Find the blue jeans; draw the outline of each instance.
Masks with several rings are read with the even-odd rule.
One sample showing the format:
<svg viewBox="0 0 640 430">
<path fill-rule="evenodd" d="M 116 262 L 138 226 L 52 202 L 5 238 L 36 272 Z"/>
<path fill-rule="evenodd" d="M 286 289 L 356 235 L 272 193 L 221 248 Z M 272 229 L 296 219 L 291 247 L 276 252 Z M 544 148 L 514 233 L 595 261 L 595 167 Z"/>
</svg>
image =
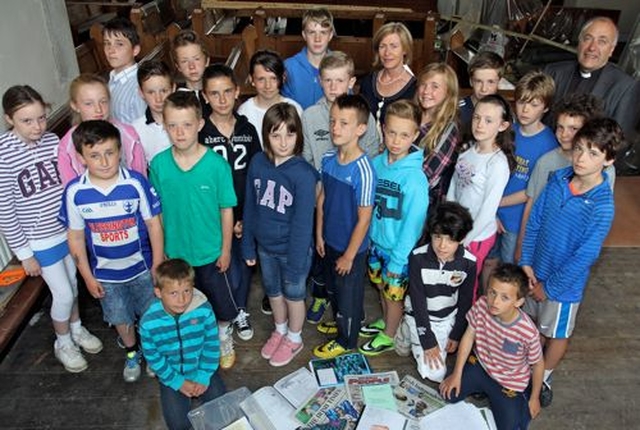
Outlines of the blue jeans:
<svg viewBox="0 0 640 430">
<path fill-rule="evenodd" d="M 465 364 L 462 375 L 460 393 L 449 400 L 453 403 L 463 400 L 471 394 L 482 393 L 486 394 L 489 399 L 490 404 L 498 430 L 526 430 L 531 419 L 528 404 L 530 388 L 523 392 L 516 392 L 505 388 L 490 376 L 484 369 L 475 356 L 471 356 Z"/>
<path fill-rule="evenodd" d="M 103 317 L 106 322 L 112 325 L 133 325 L 137 318 L 141 317 L 144 312 L 154 298 L 153 283 L 151 275 L 149 271 L 145 271 L 137 277 L 129 281 L 121 283 L 113 283 L 101 282 L 105 293 L 104 297 L 99 300 L 103 311 Z"/>
<path fill-rule="evenodd" d="M 187 416 L 188 412 L 199 404 L 205 403 L 221 396 L 227 391 L 224 383 L 217 372 L 213 374 L 206 391 L 199 398 L 189 398 L 180 392 L 160 383 L 160 398 L 164 420 L 170 430 L 188 430 L 192 428 Z"/>
<path fill-rule="evenodd" d="M 306 295 L 306 280 L 311 264 L 312 250 L 310 247 L 306 256 L 300 256 L 306 259 L 303 266 L 304 270 L 296 279 L 287 279 L 285 274 L 288 264 L 286 255 L 273 254 L 266 251 L 262 248 L 258 246 L 258 253 L 262 275 L 262 280 L 266 295 L 272 297 L 284 296 L 285 299 L 291 301 L 301 301 L 305 299 Z"/>
<path fill-rule="evenodd" d="M 246 309 L 247 307 L 248 297 L 250 289 L 253 268 L 247 265 L 241 251 L 241 239 L 236 238 L 234 234 L 232 242 L 230 268 L 229 268 L 234 298 L 238 308 Z"/>
<path fill-rule="evenodd" d="M 366 252 L 362 252 L 356 255 L 350 272 L 344 276 L 339 275 L 335 269 L 336 262 L 343 253 L 336 250 L 325 244 L 325 278 L 327 282 L 327 291 L 338 329 L 337 342 L 346 349 L 356 349 L 361 322 L 364 312 L 363 308 L 364 292 L 364 281 L 366 266 Z"/>
</svg>

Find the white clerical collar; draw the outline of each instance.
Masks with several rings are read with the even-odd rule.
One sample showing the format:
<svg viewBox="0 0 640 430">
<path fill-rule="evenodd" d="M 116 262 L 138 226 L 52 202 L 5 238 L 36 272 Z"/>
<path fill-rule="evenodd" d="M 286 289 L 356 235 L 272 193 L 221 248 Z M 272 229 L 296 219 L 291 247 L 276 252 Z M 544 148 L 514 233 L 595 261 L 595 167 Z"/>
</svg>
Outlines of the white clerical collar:
<svg viewBox="0 0 640 430">
<path fill-rule="evenodd" d="M 580 76 L 585 79 L 591 78 L 592 75 L 590 71 L 587 71 L 579 70 Z"/>
</svg>

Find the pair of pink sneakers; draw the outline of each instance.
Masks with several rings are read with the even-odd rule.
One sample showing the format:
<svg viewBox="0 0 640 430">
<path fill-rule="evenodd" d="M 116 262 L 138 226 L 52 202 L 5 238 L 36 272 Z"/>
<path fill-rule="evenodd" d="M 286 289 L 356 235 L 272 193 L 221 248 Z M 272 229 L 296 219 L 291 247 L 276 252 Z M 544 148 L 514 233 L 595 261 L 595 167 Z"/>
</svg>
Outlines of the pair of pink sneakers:
<svg viewBox="0 0 640 430">
<path fill-rule="evenodd" d="M 275 367 L 280 367 L 289 364 L 298 353 L 302 350 L 304 346 L 302 342 L 294 342 L 286 335 L 273 331 L 270 337 L 262 348 L 261 353 L 262 357 L 269 360 L 269 364 Z"/>
</svg>

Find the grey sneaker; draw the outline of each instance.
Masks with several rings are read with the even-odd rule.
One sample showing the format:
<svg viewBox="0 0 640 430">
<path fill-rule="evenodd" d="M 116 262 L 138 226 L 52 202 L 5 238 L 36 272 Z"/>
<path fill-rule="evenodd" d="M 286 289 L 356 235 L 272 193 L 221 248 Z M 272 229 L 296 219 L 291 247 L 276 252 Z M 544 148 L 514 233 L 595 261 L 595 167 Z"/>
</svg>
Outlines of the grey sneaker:
<svg viewBox="0 0 640 430">
<path fill-rule="evenodd" d="M 543 381 L 539 399 L 540 400 L 540 404 L 542 408 L 545 408 L 551 405 L 553 398 L 553 393 L 551 388 L 550 381 Z"/>
<path fill-rule="evenodd" d="M 100 352 L 103 348 L 103 344 L 97 337 L 92 334 L 83 326 L 76 332 L 71 331 L 71 336 L 75 344 L 83 350 L 88 353 L 92 354 L 96 354 Z"/>
<path fill-rule="evenodd" d="M 141 369 L 140 362 L 141 364 L 142 355 L 140 351 L 134 351 L 126 354 L 125 364 L 123 374 L 124 381 L 129 383 L 137 381 L 140 377 L 141 373 Z"/>
<path fill-rule="evenodd" d="M 408 357 L 411 353 L 411 342 L 409 325 L 403 319 L 396 332 L 394 340 L 394 349 L 397 354 L 402 357 Z"/>
<path fill-rule="evenodd" d="M 87 370 L 88 364 L 77 345 L 73 343 L 62 345 L 57 341 L 54 344 L 54 355 L 67 371 L 73 373 L 78 373 Z"/>
</svg>

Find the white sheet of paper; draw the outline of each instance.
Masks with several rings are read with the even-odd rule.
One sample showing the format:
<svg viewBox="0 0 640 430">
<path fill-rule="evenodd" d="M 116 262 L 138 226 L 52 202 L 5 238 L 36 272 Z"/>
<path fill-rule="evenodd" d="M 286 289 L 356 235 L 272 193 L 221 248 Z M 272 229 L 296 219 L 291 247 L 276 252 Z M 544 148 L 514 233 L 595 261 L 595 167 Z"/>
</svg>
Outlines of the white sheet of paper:
<svg viewBox="0 0 640 430">
<path fill-rule="evenodd" d="M 397 412 L 379 408 L 372 406 L 366 406 L 358 422 L 356 430 L 404 430 L 408 420 L 402 415 Z"/>
<path fill-rule="evenodd" d="M 319 381 L 319 386 L 324 386 L 337 385 L 338 381 L 333 368 L 327 368 L 325 369 L 318 369 L 317 374 Z"/>
<path fill-rule="evenodd" d="M 489 427 L 483 417 L 479 409 L 473 405 L 463 401 L 455 404 L 449 404 L 438 410 L 426 416 L 420 420 L 420 429 L 425 430 L 439 428 L 450 430 L 487 430 Z"/>
</svg>

